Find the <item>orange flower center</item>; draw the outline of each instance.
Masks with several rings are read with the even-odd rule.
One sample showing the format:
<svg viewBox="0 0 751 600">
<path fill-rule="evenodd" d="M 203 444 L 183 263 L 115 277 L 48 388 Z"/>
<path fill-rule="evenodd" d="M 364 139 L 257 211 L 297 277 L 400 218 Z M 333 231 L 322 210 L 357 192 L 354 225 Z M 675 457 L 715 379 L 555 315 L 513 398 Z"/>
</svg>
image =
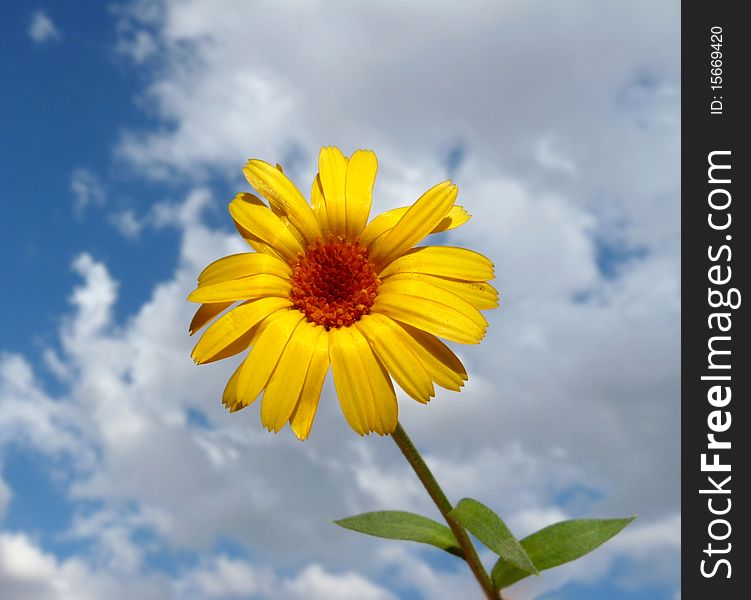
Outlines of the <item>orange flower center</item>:
<svg viewBox="0 0 751 600">
<path fill-rule="evenodd" d="M 381 283 L 373 265 L 368 259 L 366 249 L 357 242 L 350 242 L 330 234 L 324 242 L 320 240 L 308 247 L 306 253 L 295 266 L 292 273 L 290 298 L 296 308 L 305 314 L 309 321 L 322 326 L 328 329 L 352 325 L 364 315 L 369 313 Z"/>
</svg>

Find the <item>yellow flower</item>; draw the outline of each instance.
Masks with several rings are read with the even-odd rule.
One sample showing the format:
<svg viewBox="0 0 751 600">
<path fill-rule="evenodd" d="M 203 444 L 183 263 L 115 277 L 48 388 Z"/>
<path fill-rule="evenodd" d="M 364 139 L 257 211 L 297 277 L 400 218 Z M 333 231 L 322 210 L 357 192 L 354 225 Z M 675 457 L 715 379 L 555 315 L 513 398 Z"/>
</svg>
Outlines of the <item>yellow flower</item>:
<svg viewBox="0 0 751 600">
<path fill-rule="evenodd" d="M 209 326 L 194 348 L 192 356 L 199 365 L 225 358 L 250 348 L 250 352 L 231 377 L 223 393 L 223 402 L 232 412 L 251 404 L 262 392 L 261 421 L 269 430 L 278 431 L 288 422 L 300 440 L 308 437 L 325 377 L 330 365 L 341 408 L 350 426 L 360 435 L 372 432 L 389 435 L 396 428 L 398 407 L 392 379 L 416 401 L 425 403 L 435 395 L 434 384 L 458 392 L 468 377 L 458 357 L 437 337 L 460 343 L 480 343 L 488 323 L 479 311 L 497 307 L 497 291 L 486 282 L 494 277 L 492 263 L 485 257 L 468 249 L 440 246 L 414 247 L 429 234 L 456 228 L 470 219 L 463 207 L 454 204 L 459 189 L 449 181 L 433 186 L 411 206 L 390 210 L 368 222 L 378 159 L 372 151 L 358 150 L 348 159 L 335 147 L 323 147 L 319 157 L 319 172 L 312 185 L 311 206 L 281 169 L 259 160 L 249 160 L 244 170 L 247 180 L 268 201 L 268 205 L 250 193 L 239 193 L 228 207 L 237 229 L 255 252 L 230 255 L 212 263 L 198 276 L 198 286 L 187 299 L 201 304 L 190 326 L 191 335 L 238 302 Z"/>
</svg>

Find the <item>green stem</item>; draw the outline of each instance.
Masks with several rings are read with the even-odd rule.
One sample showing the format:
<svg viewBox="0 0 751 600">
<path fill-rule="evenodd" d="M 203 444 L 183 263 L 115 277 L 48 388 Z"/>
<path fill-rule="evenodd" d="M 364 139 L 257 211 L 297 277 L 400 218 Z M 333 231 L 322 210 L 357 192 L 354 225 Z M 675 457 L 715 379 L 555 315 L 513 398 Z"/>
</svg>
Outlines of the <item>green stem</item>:
<svg viewBox="0 0 751 600">
<path fill-rule="evenodd" d="M 391 436 L 411 466 L 453 532 L 464 554 L 465 559 L 488 600 L 503 600 L 500 592 L 494 590 L 491 580 L 480 560 L 476 550 L 465 529 L 449 515 L 453 507 L 415 446 L 400 424 L 399 422 Z"/>
</svg>

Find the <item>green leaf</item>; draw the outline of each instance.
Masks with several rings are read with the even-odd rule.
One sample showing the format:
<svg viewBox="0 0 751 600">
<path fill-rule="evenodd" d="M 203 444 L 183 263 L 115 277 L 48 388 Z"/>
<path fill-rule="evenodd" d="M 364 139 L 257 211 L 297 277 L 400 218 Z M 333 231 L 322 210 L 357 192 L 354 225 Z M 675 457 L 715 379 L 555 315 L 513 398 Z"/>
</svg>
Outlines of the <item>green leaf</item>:
<svg viewBox="0 0 751 600">
<path fill-rule="evenodd" d="M 583 519 L 563 521 L 544 528 L 523 539 L 520 543 L 537 568 L 541 571 L 552 568 L 579 558 L 595 549 L 614 536 L 633 521 L 635 517 L 614 519 Z M 507 561 L 499 560 L 492 569 L 492 580 L 496 589 L 505 588 L 530 575 Z"/>
<path fill-rule="evenodd" d="M 447 527 L 421 515 L 402 511 L 376 511 L 362 514 L 333 522 L 342 527 L 370 535 L 383 538 L 413 541 L 432 545 L 462 558 L 463 553 L 452 531 Z"/>
<path fill-rule="evenodd" d="M 491 550 L 520 569 L 528 574 L 539 574 L 535 565 L 505 524 L 494 512 L 476 500 L 465 498 L 448 514 Z"/>
</svg>

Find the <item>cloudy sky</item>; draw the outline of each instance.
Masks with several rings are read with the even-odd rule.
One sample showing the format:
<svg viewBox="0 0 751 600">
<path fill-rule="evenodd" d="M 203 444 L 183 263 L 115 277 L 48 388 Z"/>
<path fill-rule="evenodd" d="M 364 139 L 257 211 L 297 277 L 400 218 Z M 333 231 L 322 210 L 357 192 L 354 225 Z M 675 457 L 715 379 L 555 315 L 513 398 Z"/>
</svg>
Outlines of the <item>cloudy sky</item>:
<svg viewBox="0 0 751 600">
<path fill-rule="evenodd" d="M 433 184 L 452 177 L 473 220 L 441 241 L 475 248 L 495 261 L 501 300 L 483 345 L 455 348 L 469 368 L 470 382 L 461 394 L 442 393 L 426 407 L 402 397 L 399 416 L 453 499 L 471 495 L 498 511 L 521 537 L 562 518 L 640 515 L 636 522 L 597 553 L 509 589 L 510 600 L 675 600 L 679 594 L 679 3 L 636 1 L 373 2 L 138 0 L 108 4 L 4 3 L 0 26 L 6 49 L 0 56 L 4 218 L 0 222 L 3 304 L 0 344 L 0 589 L 5 599 L 171 598 L 462 599 L 475 584 L 460 561 L 429 548 L 359 536 L 331 525 L 330 520 L 373 509 L 406 509 L 438 516 L 388 438 L 359 438 L 346 426 L 328 381 L 310 440 L 300 444 L 288 430 L 274 436 L 262 430 L 256 406 L 230 416 L 218 400 L 236 360 L 197 368 L 189 358 L 191 307 L 184 301 L 203 265 L 222 255 L 243 250 L 225 208 L 236 192 L 249 190 L 240 170 L 249 156 L 279 163 L 307 193 L 321 145 L 375 149 L 380 159 L 374 211 L 408 204 Z"/>
</svg>

